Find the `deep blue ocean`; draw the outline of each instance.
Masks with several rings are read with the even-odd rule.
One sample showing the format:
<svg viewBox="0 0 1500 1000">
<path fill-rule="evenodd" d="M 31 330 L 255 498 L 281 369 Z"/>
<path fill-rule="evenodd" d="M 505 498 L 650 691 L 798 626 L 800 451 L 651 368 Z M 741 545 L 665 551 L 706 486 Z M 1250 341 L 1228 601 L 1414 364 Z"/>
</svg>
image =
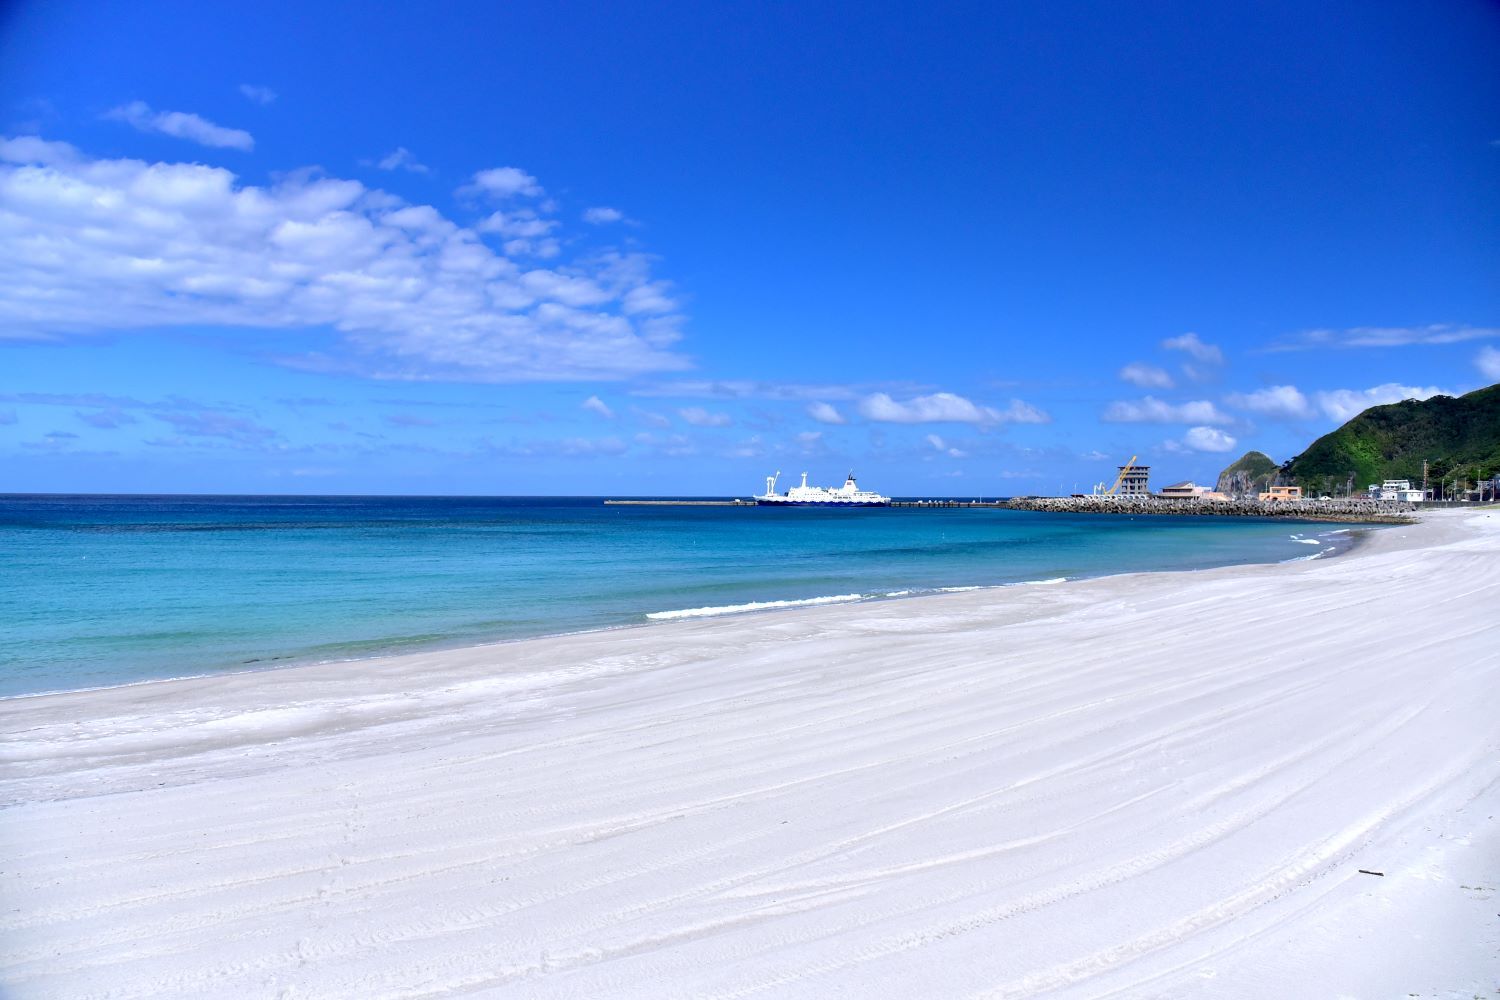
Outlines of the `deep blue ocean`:
<svg viewBox="0 0 1500 1000">
<path fill-rule="evenodd" d="M 1188 570 L 1238 563 L 1282 561 L 1330 549 L 1329 526 L 1227 518 L 1074 516 L 977 509 L 805 509 L 605 506 L 600 498 L 203 497 L 0 496 L 0 696 L 319 661 L 350 661 L 383 653 L 630 625 L 679 617 L 725 613 L 750 604 L 865 598 L 1149 570 Z"/>
</svg>

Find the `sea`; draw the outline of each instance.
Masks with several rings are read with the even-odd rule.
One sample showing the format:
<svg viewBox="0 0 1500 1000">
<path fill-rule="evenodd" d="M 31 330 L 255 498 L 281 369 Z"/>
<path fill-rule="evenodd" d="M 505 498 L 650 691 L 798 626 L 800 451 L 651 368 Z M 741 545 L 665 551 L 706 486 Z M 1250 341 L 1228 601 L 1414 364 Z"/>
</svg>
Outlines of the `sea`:
<svg viewBox="0 0 1500 1000">
<path fill-rule="evenodd" d="M 1351 536 L 1328 525 L 1239 518 L 1046 514 L 981 508 L 796 509 L 719 506 L 617 506 L 579 497 L 109 496 L 0 495 L 0 697 L 316 662 L 343 662 L 356 678 L 363 657 L 811 605 L 888 599 L 951 590 L 1012 586 L 1141 571 L 1189 571 L 1233 564 L 1274 562 L 1332 554 Z"/>
</svg>

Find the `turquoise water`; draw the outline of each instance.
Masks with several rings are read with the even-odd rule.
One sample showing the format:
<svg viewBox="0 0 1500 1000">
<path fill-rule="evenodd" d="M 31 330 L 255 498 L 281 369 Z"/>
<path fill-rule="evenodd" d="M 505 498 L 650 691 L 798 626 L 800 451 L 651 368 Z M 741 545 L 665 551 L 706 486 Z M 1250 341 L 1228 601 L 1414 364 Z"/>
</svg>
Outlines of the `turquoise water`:
<svg viewBox="0 0 1500 1000">
<path fill-rule="evenodd" d="M 586 498 L 119 497 L 0 496 L 0 696 L 300 662 L 353 659 L 381 653 L 644 623 L 663 613 L 852 595 L 867 597 L 1146 570 L 1176 570 L 1304 557 L 1329 547 L 1325 527 L 1243 519 L 1045 515 L 998 510 L 934 509 L 800 510 L 717 507 L 619 507 Z"/>
</svg>

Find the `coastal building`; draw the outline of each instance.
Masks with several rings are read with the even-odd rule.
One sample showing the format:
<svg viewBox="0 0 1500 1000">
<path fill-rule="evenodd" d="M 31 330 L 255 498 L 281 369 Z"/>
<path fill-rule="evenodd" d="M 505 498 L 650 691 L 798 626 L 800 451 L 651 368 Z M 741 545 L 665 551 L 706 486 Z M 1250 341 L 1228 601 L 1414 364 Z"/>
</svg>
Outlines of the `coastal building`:
<svg viewBox="0 0 1500 1000">
<path fill-rule="evenodd" d="M 1206 499 L 1212 491 L 1208 487 L 1197 485 L 1190 480 L 1165 486 L 1161 489 L 1158 495 L 1163 498 L 1174 499 Z"/>
<path fill-rule="evenodd" d="M 1270 486 L 1267 491 L 1259 493 L 1257 498 L 1262 502 L 1282 502 L 1299 501 L 1303 499 L 1301 487 L 1295 486 Z"/>
<path fill-rule="evenodd" d="M 1149 496 L 1149 466 L 1136 465 L 1118 466 L 1120 474 L 1119 485 L 1114 494 L 1122 496 Z"/>
<path fill-rule="evenodd" d="M 1408 502 L 1419 502 L 1425 499 L 1424 490 L 1413 488 L 1409 480 L 1386 480 L 1377 488 L 1372 484 L 1371 491 L 1377 499 L 1383 501 Z"/>
</svg>

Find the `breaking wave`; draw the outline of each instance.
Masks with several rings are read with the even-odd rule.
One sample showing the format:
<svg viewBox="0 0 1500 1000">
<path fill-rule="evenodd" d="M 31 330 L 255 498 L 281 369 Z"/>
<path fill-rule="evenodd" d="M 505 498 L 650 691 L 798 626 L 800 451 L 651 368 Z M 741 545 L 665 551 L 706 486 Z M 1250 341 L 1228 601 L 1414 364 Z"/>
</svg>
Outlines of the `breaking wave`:
<svg viewBox="0 0 1500 1000">
<path fill-rule="evenodd" d="M 666 620 L 703 617 L 711 617 L 756 611 L 854 602 L 869 599 L 867 594 L 847 594 L 792 600 L 780 600 L 664 611 L 648 613 L 645 617 L 651 620 Z"/>
</svg>

